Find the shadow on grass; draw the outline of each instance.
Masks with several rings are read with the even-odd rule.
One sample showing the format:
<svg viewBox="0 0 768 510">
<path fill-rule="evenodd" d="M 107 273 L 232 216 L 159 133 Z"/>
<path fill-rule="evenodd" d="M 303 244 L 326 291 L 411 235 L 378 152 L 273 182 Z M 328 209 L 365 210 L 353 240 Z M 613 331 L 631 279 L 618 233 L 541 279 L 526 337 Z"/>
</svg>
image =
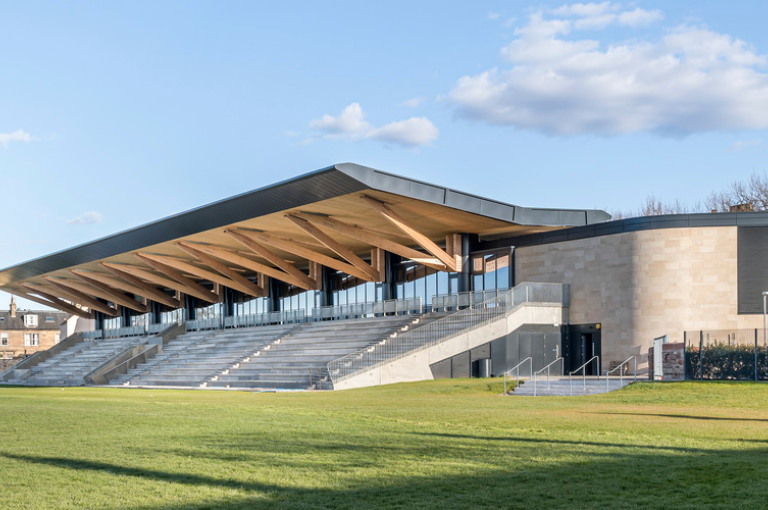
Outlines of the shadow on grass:
<svg viewBox="0 0 768 510">
<path fill-rule="evenodd" d="M 622 415 L 637 416 L 662 417 L 669 418 L 699 420 L 726 421 L 762 422 L 768 422 L 768 419 L 756 418 L 737 418 L 725 417 L 703 416 L 676 414 L 648 413 L 622 412 L 595 412 L 590 414 Z"/>
<path fill-rule="evenodd" d="M 585 508 L 687 508 L 699 510 L 721 508 L 764 508 L 764 488 L 768 482 L 768 449 L 734 450 L 707 450 L 676 448 L 645 448 L 641 445 L 619 445 L 519 438 L 483 437 L 447 434 L 426 434 L 447 451 L 457 446 L 465 451 L 465 463 L 459 464 L 450 459 L 447 466 L 437 464 L 444 460 L 439 455 L 421 460 L 420 473 L 407 476 L 394 470 L 350 476 L 334 483 L 324 477 L 314 488 L 308 480 L 281 483 L 260 481 L 258 473 L 250 474 L 236 470 L 238 479 L 217 477 L 215 472 L 184 473 L 71 458 L 0 453 L 6 459 L 82 473 L 89 472 L 118 477 L 135 477 L 136 483 L 155 482 L 189 486 L 188 501 L 171 505 L 147 506 L 138 501 L 130 507 L 148 510 L 187 510 L 207 508 L 236 509 L 353 509 L 398 508 L 435 509 L 499 508 L 543 510 Z M 507 464 L 482 463 L 483 447 L 477 456 L 467 444 L 456 445 L 457 439 L 476 441 L 483 440 L 536 443 L 535 447 L 523 450 L 527 456 L 511 455 Z M 580 457 L 564 453 L 556 446 L 563 443 L 598 446 Z M 197 500 L 193 487 L 220 489 Z M 617 447 L 641 449 L 619 454 L 599 449 Z M 402 461 L 401 454 L 392 452 L 392 461 Z"/>
<path fill-rule="evenodd" d="M 523 437 L 495 437 L 439 433 L 417 433 L 417 435 L 430 436 L 477 441 L 497 441 L 527 443 L 535 443 L 551 445 L 588 446 L 592 446 L 602 448 L 612 448 L 654 450 L 673 451 L 691 453 L 702 453 L 712 451 L 707 449 L 690 448 L 670 446 L 662 446 L 643 444 L 630 444 L 566 440 Z"/>
</svg>

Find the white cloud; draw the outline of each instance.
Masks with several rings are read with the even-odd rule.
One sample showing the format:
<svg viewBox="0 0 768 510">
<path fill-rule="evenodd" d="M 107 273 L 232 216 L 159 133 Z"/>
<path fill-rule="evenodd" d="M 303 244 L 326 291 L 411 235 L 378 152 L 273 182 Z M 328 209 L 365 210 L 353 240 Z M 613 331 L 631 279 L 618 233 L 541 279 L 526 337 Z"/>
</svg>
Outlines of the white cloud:
<svg viewBox="0 0 768 510">
<path fill-rule="evenodd" d="M 324 134 L 305 139 L 302 144 L 311 143 L 314 139 L 323 138 L 370 139 L 398 144 L 409 148 L 413 148 L 425 145 L 437 139 L 439 131 L 432 122 L 423 117 L 414 117 L 401 121 L 393 122 L 377 128 L 365 120 L 366 114 L 358 103 L 353 103 L 348 106 L 336 117 L 326 114 L 319 119 L 310 121 L 309 127 Z"/>
<path fill-rule="evenodd" d="M 77 217 L 70 219 L 66 221 L 67 224 L 80 225 L 84 225 L 95 224 L 100 223 L 103 219 L 102 213 L 95 211 L 91 211 L 83 214 Z"/>
<path fill-rule="evenodd" d="M 738 141 L 732 144 L 727 150 L 729 152 L 739 152 L 762 145 L 762 140 L 745 140 L 743 141 Z"/>
<path fill-rule="evenodd" d="M 33 139 L 30 134 L 20 129 L 10 133 L 0 133 L 0 144 L 3 148 L 7 148 L 11 142 L 29 142 Z"/>
<path fill-rule="evenodd" d="M 310 128 L 336 135 L 347 135 L 355 137 L 360 136 L 371 129 L 370 123 L 364 120 L 365 114 L 358 103 L 352 103 L 343 109 L 340 115 L 336 117 L 326 114 L 322 118 L 310 121 L 309 126 Z"/>
<path fill-rule="evenodd" d="M 428 144 L 437 139 L 439 132 L 432 122 L 423 117 L 414 117 L 406 120 L 389 123 L 377 129 L 370 133 L 369 137 L 377 140 L 396 143 L 410 147 L 416 147 Z"/>
<path fill-rule="evenodd" d="M 526 25 L 514 31 L 515 38 L 501 50 L 501 56 L 509 65 L 461 78 L 445 99 L 454 106 L 460 116 L 483 122 L 564 135 L 585 133 L 614 134 L 646 131 L 675 136 L 708 131 L 768 128 L 768 75 L 764 70 L 768 60 L 743 41 L 705 28 L 685 25 L 667 29 L 660 38 L 636 36 L 629 42 L 608 44 L 578 35 L 581 29 L 597 30 L 610 24 L 636 27 L 663 19 L 660 11 L 622 10 L 619 4 L 605 2 L 598 4 L 572 4 L 550 11 L 537 11 L 530 16 Z"/>
<path fill-rule="evenodd" d="M 414 108 L 418 107 L 425 99 L 426 98 L 420 97 L 415 97 L 402 102 L 400 105 L 405 107 Z"/>
<path fill-rule="evenodd" d="M 492 12 L 487 14 L 487 19 L 491 20 L 495 20 L 499 18 L 501 14 Z"/>
</svg>

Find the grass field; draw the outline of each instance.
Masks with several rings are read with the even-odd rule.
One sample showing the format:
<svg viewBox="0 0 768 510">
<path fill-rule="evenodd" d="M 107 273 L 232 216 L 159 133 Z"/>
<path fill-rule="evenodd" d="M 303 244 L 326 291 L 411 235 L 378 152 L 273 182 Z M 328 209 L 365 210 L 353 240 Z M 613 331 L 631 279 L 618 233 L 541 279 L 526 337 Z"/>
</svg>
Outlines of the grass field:
<svg viewBox="0 0 768 510">
<path fill-rule="evenodd" d="M 768 509 L 768 384 L 718 383 L 637 384 L 615 393 L 590 397 L 556 398 L 501 397 L 501 383 L 485 380 L 444 380 L 333 393 L 257 393 L 73 388 L 0 388 L 0 508 L 9 509 L 385 508 L 459 509 L 476 508 L 551 509 L 557 508 Z"/>
</svg>

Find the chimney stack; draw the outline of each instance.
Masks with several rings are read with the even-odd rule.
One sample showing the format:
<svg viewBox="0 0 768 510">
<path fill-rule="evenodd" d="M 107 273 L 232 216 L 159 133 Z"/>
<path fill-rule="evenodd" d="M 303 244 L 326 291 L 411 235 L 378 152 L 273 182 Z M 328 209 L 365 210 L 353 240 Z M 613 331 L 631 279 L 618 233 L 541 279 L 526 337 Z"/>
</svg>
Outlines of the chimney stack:
<svg viewBox="0 0 768 510">
<path fill-rule="evenodd" d="M 13 295 L 11 298 L 10 311 L 10 316 L 13 318 L 17 317 L 16 316 L 16 306 Z"/>
</svg>

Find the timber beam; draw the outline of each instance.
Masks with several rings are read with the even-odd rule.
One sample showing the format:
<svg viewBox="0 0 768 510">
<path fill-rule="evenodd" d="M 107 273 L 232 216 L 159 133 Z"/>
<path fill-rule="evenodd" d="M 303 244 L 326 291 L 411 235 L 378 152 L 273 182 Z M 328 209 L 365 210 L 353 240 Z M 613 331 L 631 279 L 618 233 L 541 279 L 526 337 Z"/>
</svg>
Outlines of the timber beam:
<svg viewBox="0 0 768 510">
<path fill-rule="evenodd" d="M 24 282 L 22 286 L 46 298 L 57 297 L 59 300 L 66 299 L 73 303 L 88 307 L 89 309 L 98 311 L 113 317 L 119 315 L 119 310 L 111 307 L 95 299 L 85 295 L 77 291 L 69 289 L 52 282 L 53 287 L 34 283 Z"/>
<path fill-rule="evenodd" d="M 55 296 L 39 291 L 32 291 L 39 296 L 32 295 L 26 292 L 16 289 L 2 289 L 7 292 L 31 301 L 76 315 L 82 318 L 89 319 L 93 319 L 93 313 L 66 302 Z"/>
<path fill-rule="evenodd" d="M 142 252 L 140 255 L 175 269 L 189 273 L 217 284 L 225 286 L 251 296 L 256 297 L 263 295 L 263 289 L 235 272 L 225 268 L 236 278 L 231 278 L 199 267 L 187 261 L 173 257 L 164 255 L 153 254 Z M 177 243 L 177 246 L 188 253 L 194 250 L 189 250 Z M 221 267 L 223 264 L 216 263 Z M 199 254 L 204 257 L 206 254 Z"/>
<path fill-rule="evenodd" d="M 283 259 L 269 249 L 263 246 L 241 232 L 227 229 L 223 232 L 230 236 L 255 254 L 271 263 L 301 283 L 300 287 L 306 290 L 319 290 L 319 282 L 312 279 L 297 268 L 291 263 Z"/>
<path fill-rule="evenodd" d="M 147 264 L 156 270 L 172 279 L 171 283 L 176 282 L 176 285 L 169 285 L 169 287 L 212 304 L 221 302 L 222 296 L 203 287 L 192 279 L 186 276 L 179 271 L 167 264 L 154 260 L 143 253 L 138 253 L 134 256 L 141 261 Z M 153 273 L 146 272 L 151 275 Z"/>
<path fill-rule="evenodd" d="M 52 283 L 67 287 L 72 290 L 78 291 L 86 295 L 112 302 L 112 303 L 126 307 L 141 313 L 145 313 L 149 311 L 148 306 L 137 301 L 129 296 L 115 291 L 104 285 L 97 288 L 98 282 L 91 282 L 61 278 L 43 277 L 47 280 Z"/>
<path fill-rule="evenodd" d="M 348 224 L 326 216 L 321 216 L 307 213 L 297 212 L 290 215 L 309 221 L 311 223 L 325 227 L 351 238 L 370 245 L 401 256 L 423 265 L 442 271 L 446 270 L 446 265 L 438 259 L 408 247 L 385 238 L 357 225 Z"/>
<path fill-rule="evenodd" d="M 206 244 L 190 243 L 184 243 L 193 246 L 194 248 L 207 254 L 241 267 L 248 269 L 255 272 L 307 290 L 310 290 L 303 281 L 296 278 L 276 268 L 252 260 L 232 251 L 218 246 Z M 260 286 L 264 288 L 267 284 L 260 281 Z"/>
<path fill-rule="evenodd" d="M 456 258 L 450 255 L 430 239 L 411 225 L 388 205 L 370 197 L 364 195 L 359 197 L 382 216 L 389 221 L 415 242 L 445 265 L 448 271 L 454 272 L 458 271 L 456 262 Z"/>
<path fill-rule="evenodd" d="M 286 215 L 285 217 L 318 241 L 344 259 L 351 265 L 366 274 L 365 281 L 382 281 L 381 273 L 364 261 L 350 250 L 321 230 L 317 227 L 306 220 L 292 215 Z"/>
<path fill-rule="evenodd" d="M 156 287 L 150 285 L 128 273 L 124 272 L 108 267 L 103 263 L 99 263 L 103 268 L 108 271 L 114 276 L 93 272 L 75 269 L 71 270 L 73 274 L 86 279 L 102 283 L 110 287 L 132 293 L 143 297 L 148 300 L 163 304 L 172 308 L 180 308 L 181 304 L 179 300 L 175 299 Z"/>
<path fill-rule="evenodd" d="M 241 229 L 237 231 L 250 237 L 261 244 L 265 244 L 306 259 L 311 262 L 315 262 L 361 279 L 367 281 L 376 281 L 373 275 L 356 267 L 353 265 L 307 248 L 301 245 L 297 242 L 281 238 L 265 232 L 255 231 L 244 231 Z M 322 243 L 317 243 L 320 248 L 324 247 Z"/>
</svg>

